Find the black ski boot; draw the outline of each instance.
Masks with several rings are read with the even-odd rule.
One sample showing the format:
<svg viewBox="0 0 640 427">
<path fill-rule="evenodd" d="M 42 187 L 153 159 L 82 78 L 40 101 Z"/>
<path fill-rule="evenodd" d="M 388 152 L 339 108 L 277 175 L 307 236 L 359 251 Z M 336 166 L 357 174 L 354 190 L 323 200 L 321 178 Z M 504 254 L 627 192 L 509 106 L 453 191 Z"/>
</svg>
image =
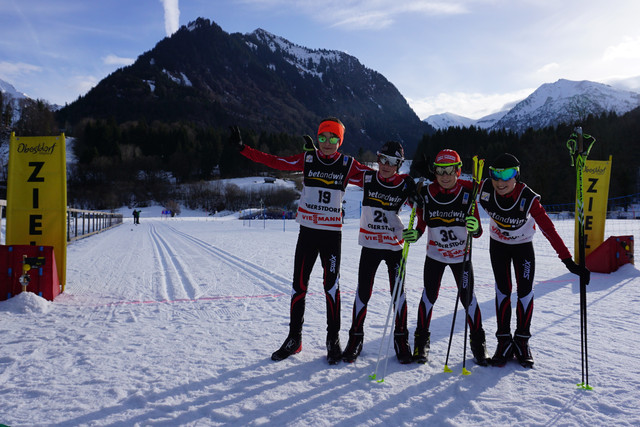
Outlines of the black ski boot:
<svg viewBox="0 0 640 427">
<path fill-rule="evenodd" d="M 398 361 L 402 364 L 407 364 L 412 363 L 413 360 L 411 350 L 408 341 L 408 330 L 403 332 L 394 334 L 394 347 Z"/>
<path fill-rule="evenodd" d="M 533 368 L 534 361 L 528 343 L 530 335 L 525 335 L 516 333 L 513 339 L 515 354 L 518 361 L 523 367 L 528 368 Z"/>
<path fill-rule="evenodd" d="M 489 363 L 493 366 L 497 366 L 500 367 L 504 366 L 507 362 L 513 358 L 514 350 L 513 340 L 510 334 L 496 334 L 498 340 L 498 344 L 495 352 Z"/>
<path fill-rule="evenodd" d="M 350 332 L 348 342 L 346 347 L 342 355 L 342 359 L 344 362 L 351 363 L 355 362 L 362 349 L 363 343 L 363 333 L 354 333 Z"/>
<path fill-rule="evenodd" d="M 280 361 L 285 359 L 292 355 L 300 352 L 302 348 L 301 334 L 289 334 L 289 335 L 284 342 L 280 348 L 272 354 L 271 359 L 274 361 Z"/>
<path fill-rule="evenodd" d="M 327 351 L 327 360 L 330 365 L 334 365 L 340 362 L 342 358 L 342 351 L 338 334 L 333 335 L 327 335 L 326 343 Z"/>
<path fill-rule="evenodd" d="M 430 332 L 426 331 L 421 333 L 417 332 L 414 335 L 414 350 L 412 358 L 414 362 L 421 364 L 427 364 L 430 347 Z"/>
<path fill-rule="evenodd" d="M 484 330 L 480 328 L 470 335 L 470 345 L 474 358 L 475 363 L 481 366 L 488 366 L 489 362 L 488 354 L 486 348 L 486 339 Z"/>
</svg>

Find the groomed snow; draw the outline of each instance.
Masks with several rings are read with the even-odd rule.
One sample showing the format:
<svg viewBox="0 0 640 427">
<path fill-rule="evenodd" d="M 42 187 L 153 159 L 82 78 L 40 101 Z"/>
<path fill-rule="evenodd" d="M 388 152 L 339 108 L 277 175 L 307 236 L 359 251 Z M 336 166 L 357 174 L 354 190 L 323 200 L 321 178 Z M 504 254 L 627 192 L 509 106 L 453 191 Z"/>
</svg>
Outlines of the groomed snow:
<svg viewBox="0 0 640 427">
<path fill-rule="evenodd" d="M 537 257 L 532 347 L 536 367 L 526 370 L 513 361 L 503 368 L 474 366 L 468 351 L 466 365 L 472 375 L 462 376 L 462 316 L 459 310 L 449 364 L 454 373 L 443 372 L 455 295 L 453 279 L 448 269 L 433 316 L 430 361 L 425 365 L 399 365 L 391 349 L 384 383 L 369 380 L 376 366 L 389 299 L 384 267 L 379 269 L 366 321 L 364 350 L 356 363 L 329 366 L 325 359 L 325 306 L 319 261 L 312 276 L 307 302 L 302 352 L 284 361 L 272 362 L 269 357 L 286 336 L 293 257 L 298 228 L 294 221 L 242 221 L 234 214 L 213 217 L 184 211 L 178 218 L 161 218 L 161 207 L 142 208 L 141 225 L 134 226 L 128 209 L 124 225 L 68 245 L 67 289 L 51 303 L 33 294 L 21 294 L 0 304 L 0 422 L 11 426 L 274 425 L 352 426 L 357 425 L 435 425 L 640 426 L 638 307 L 640 303 L 640 278 L 637 268 L 628 264 L 611 274 L 593 274 L 588 290 L 590 392 L 575 386 L 581 379 L 578 282 L 555 256 L 548 254 L 548 242 L 536 239 Z M 342 344 L 346 344 L 356 283 L 359 254 L 357 209 L 349 211 L 343 233 L 341 284 L 342 296 Z M 495 348 L 494 285 L 485 236 L 474 244 L 476 289 L 491 354 Z M 424 237 L 410 250 L 407 275 L 407 296 L 412 334 L 422 287 L 422 271 L 426 243 Z M 621 222 L 629 234 L 638 235 L 639 221 Z M 362 193 L 352 188 L 347 195 L 354 207 Z M 563 236 L 572 249 L 572 236 Z"/>
</svg>

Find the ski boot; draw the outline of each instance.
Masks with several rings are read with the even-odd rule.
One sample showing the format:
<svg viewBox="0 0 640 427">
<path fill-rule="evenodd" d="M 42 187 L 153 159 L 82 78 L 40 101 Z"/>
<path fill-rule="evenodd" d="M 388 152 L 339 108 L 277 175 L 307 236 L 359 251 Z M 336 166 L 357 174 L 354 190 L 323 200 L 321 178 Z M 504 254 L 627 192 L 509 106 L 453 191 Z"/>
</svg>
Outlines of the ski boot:
<svg viewBox="0 0 640 427">
<path fill-rule="evenodd" d="M 327 351 L 327 360 L 330 365 L 334 365 L 340 362 L 342 358 L 342 350 L 340 345 L 339 334 L 333 335 L 327 335 L 326 343 Z"/>
<path fill-rule="evenodd" d="M 412 357 L 413 361 L 420 364 L 427 364 L 430 347 L 430 332 L 426 331 L 421 333 L 417 332 L 414 335 L 414 351 Z"/>
<path fill-rule="evenodd" d="M 413 360 L 411 350 L 408 341 L 408 330 L 403 332 L 394 334 L 394 347 L 398 361 L 402 364 L 407 364 L 412 363 Z"/>
<path fill-rule="evenodd" d="M 486 348 L 486 341 L 484 329 L 480 328 L 470 335 L 470 345 L 474 359 L 475 363 L 481 366 L 488 366 L 489 362 L 488 354 Z"/>
<path fill-rule="evenodd" d="M 301 334 L 289 334 L 289 335 L 284 342 L 280 348 L 272 354 L 271 359 L 274 361 L 280 361 L 285 359 L 292 355 L 300 352 L 302 348 Z"/>
<path fill-rule="evenodd" d="M 528 343 L 530 335 L 525 335 L 516 333 L 513 339 L 515 354 L 518 361 L 523 367 L 528 368 L 533 368 L 534 361 Z"/>
<path fill-rule="evenodd" d="M 498 340 L 498 344 L 495 352 L 489 363 L 493 366 L 497 366 L 500 367 L 504 366 L 507 362 L 513 358 L 514 350 L 513 340 L 510 334 L 496 334 Z"/>
<path fill-rule="evenodd" d="M 362 349 L 363 343 L 363 332 L 355 333 L 350 332 L 349 340 L 345 349 L 342 355 L 342 359 L 344 362 L 351 363 L 355 362 Z"/>
</svg>

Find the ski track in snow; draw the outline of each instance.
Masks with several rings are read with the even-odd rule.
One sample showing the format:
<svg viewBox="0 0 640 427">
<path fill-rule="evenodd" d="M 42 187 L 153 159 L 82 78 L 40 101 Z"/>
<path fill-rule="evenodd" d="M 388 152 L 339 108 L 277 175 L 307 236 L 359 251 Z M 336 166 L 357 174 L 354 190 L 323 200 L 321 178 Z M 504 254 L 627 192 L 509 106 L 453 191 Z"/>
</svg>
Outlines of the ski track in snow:
<svg viewBox="0 0 640 427">
<path fill-rule="evenodd" d="M 220 248 L 214 246 L 187 233 L 181 232 L 173 227 L 168 227 L 169 230 L 195 245 L 203 250 L 208 254 L 213 256 L 245 275 L 251 280 L 263 284 L 265 291 L 275 291 L 279 296 L 284 286 L 288 286 L 291 282 L 290 279 L 286 278 L 258 265 L 251 263 Z"/>
</svg>

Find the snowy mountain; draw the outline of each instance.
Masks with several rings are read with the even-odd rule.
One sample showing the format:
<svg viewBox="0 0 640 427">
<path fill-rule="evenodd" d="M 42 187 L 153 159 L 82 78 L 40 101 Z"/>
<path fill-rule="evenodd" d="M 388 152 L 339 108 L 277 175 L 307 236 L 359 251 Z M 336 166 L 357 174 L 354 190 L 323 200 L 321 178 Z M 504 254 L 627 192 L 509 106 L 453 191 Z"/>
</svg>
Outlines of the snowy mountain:
<svg viewBox="0 0 640 427">
<path fill-rule="evenodd" d="M 17 91 L 13 85 L 1 79 L 0 80 L 0 91 L 4 97 L 8 95 L 15 100 L 23 99 L 25 98 L 29 98 L 27 94 Z"/>
<path fill-rule="evenodd" d="M 474 126 L 492 130 L 505 129 L 520 133 L 524 132 L 529 127 L 536 129 L 557 125 L 561 123 L 571 123 L 586 118 L 589 114 L 598 115 L 604 112 L 614 112 L 621 115 L 640 106 L 640 93 L 630 90 L 623 87 L 633 87 L 633 80 L 628 79 L 617 83 L 615 87 L 601 83 L 586 81 L 573 81 L 562 79 L 554 83 L 543 84 L 535 91 L 525 99 L 519 102 L 509 110 L 496 113 L 474 121 L 470 119 L 450 113 L 429 116 L 424 121 L 439 129 L 445 129 L 451 126 Z"/>
<path fill-rule="evenodd" d="M 449 112 L 428 116 L 424 121 L 432 126 L 437 129 L 446 129 L 450 127 L 469 127 L 475 124 L 475 120 Z"/>
<path fill-rule="evenodd" d="M 475 121 L 474 126 L 484 129 L 489 129 L 494 125 L 503 117 L 510 111 L 508 110 L 504 110 L 485 116 Z"/>
<path fill-rule="evenodd" d="M 605 84 L 588 81 L 573 81 L 561 79 L 554 83 L 544 84 L 528 97 L 519 103 L 494 125 L 492 129 L 502 128 L 520 133 L 525 131 L 528 127 L 539 128 L 557 125 L 561 123 L 572 123 L 583 119 L 591 114 L 598 115 L 605 112 L 613 112 L 620 115 L 640 106 L 640 93 L 617 89 Z"/>
<path fill-rule="evenodd" d="M 104 79 L 84 96 L 60 110 L 57 120 L 74 124 L 88 117 L 99 119 L 115 118 L 117 123 L 148 121 L 192 123 L 196 126 L 224 129 L 233 124 L 267 133 L 305 134 L 311 132 L 325 116 L 339 116 L 349 132 L 343 148 L 345 152 L 356 153 L 360 150 L 376 152 L 381 141 L 396 140 L 404 143 L 406 152 L 412 152 L 424 134 L 434 132 L 429 125 L 421 121 L 395 86 L 379 73 L 366 67 L 355 57 L 336 50 L 312 49 L 301 46 L 261 29 L 245 34 L 236 33 L 230 34 L 209 19 L 200 18 L 162 40 L 151 50 L 139 56 L 134 64 L 116 71 Z M 180 100 L 180 108 L 176 108 L 176 100 Z"/>
<path fill-rule="evenodd" d="M 483 129 L 487 129 L 491 127 L 506 114 L 507 114 L 509 110 L 503 110 L 483 117 L 476 120 L 448 112 L 439 114 L 432 115 L 423 120 L 425 122 L 439 130 L 445 130 L 451 127 L 466 127 L 475 126 Z"/>
<path fill-rule="evenodd" d="M 633 91 L 634 92 L 640 92 L 640 76 L 633 76 L 635 77 L 619 78 L 612 79 L 603 82 L 617 89 Z"/>
</svg>

